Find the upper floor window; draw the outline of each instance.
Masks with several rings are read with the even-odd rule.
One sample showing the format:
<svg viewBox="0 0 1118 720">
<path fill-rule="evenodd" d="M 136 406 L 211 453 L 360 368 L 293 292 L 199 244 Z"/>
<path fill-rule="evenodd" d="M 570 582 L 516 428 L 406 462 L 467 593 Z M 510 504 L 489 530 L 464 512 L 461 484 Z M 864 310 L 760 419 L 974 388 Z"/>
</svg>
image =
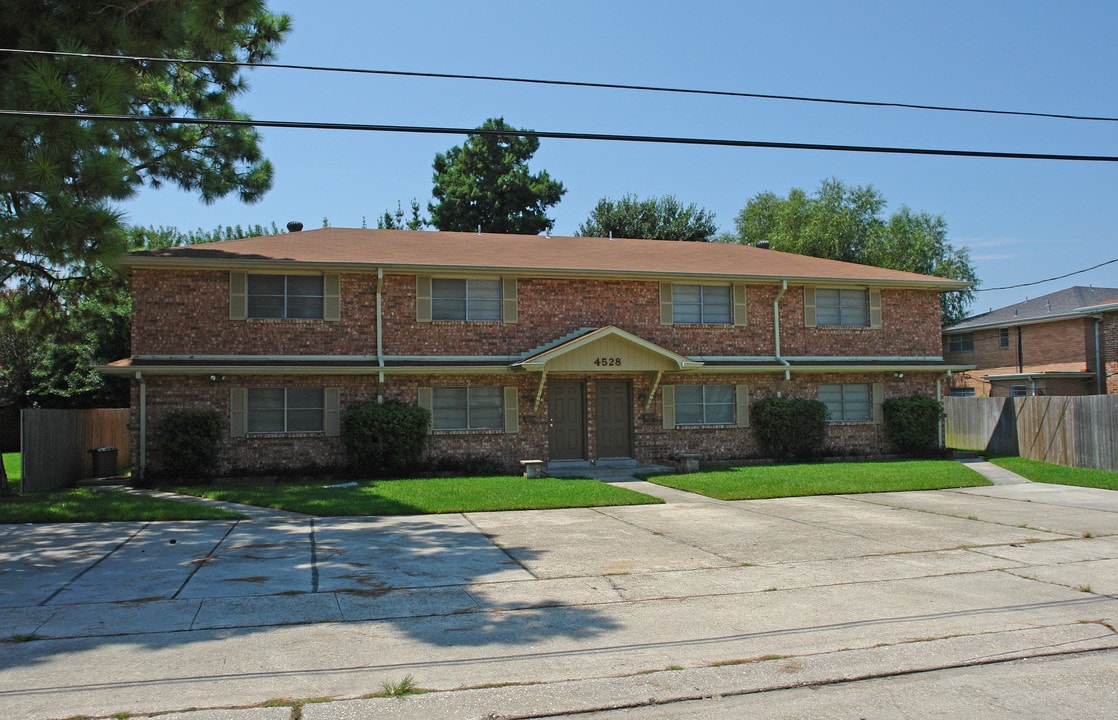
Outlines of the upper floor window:
<svg viewBox="0 0 1118 720">
<path fill-rule="evenodd" d="M 500 279 L 466 279 L 431 278 L 431 320 L 466 321 L 502 321 L 502 284 Z"/>
<path fill-rule="evenodd" d="M 248 433 L 274 433 L 323 432 L 325 427 L 325 394 L 323 388 L 247 388 L 246 419 Z"/>
<path fill-rule="evenodd" d="M 248 274 L 247 279 L 247 318 L 324 319 L 324 278 L 320 275 L 288 275 Z"/>
<path fill-rule="evenodd" d="M 735 385 L 677 385 L 674 392 L 675 412 L 675 424 L 680 425 L 691 425 L 734 424 L 735 394 Z"/>
<path fill-rule="evenodd" d="M 974 351 L 974 335 L 971 331 L 967 333 L 961 333 L 948 336 L 948 350 L 951 352 L 970 352 Z"/>
<path fill-rule="evenodd" d="M 853 326 L 870 327 L 870 311 L 869 292 L 861 289 L 847 289 L 817 288 L 815 292 L 816 314 L 817 325 L 838 326 Z"/>
<path fill-rule="evenodd" d="M 873 417 L 873 400 L 872 385 L 868 383 L 848 383 L 844 384 L 821 384 L 818 389 L 818 399 L 827 406 L 830 422 L 841 422 L 870 421 Z"/>
<path fill-rule="evenodd" d="M 1009 328 L 999 328 L 999 348 L 1009 348 Z"/>
<path fill-rule="evenodd" d="M 677 285 L 672 285 L 672 300 L 673 322 L 678 323 L 709 324 L 730 324 L 732 320 L 732 295 L 730 286 L 688 285 Z"/>
</svg>

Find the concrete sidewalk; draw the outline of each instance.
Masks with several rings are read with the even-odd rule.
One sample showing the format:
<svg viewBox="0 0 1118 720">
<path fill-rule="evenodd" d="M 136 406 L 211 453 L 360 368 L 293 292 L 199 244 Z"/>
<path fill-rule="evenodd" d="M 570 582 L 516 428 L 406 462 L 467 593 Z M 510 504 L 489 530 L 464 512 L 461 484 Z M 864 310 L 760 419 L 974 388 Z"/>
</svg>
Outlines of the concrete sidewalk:
<svg viewBox="0 0 1118 720">
<path fill-rule="evenodd" d="M 274 514 L 236 522 L 114 523 L 98 525 L 0 526 L 0 638 L 0 705 L 14 718 L 45 718 L 204 709 L 161 718 L 268 720 L 383 717 L 404 718 L 535 717 L 624 708 L 640 717 L 740 717 L 746 696 L 787 697 L 791 709 L 809 701 L 784 689 L 856 681 L 930 673 L 946 668 L 984 668 L 1008 695 L 1030 686 L 1050 704 L 1060 699 L 1043 681 L 1075 658 L 1086 675 L 1118 668 L 1118 492 L 1022 483 L 959 490 L 721 502 L 671 490 L 667 505 L 389 518 L 313 518 Z M 409 676 L 432 693 L 404 698 L 361 699 Z M 876 690 L 857 701 L 869 709 L 889 695 Z M 1097 700 L 1097 689 L 1074 687 L 1066 693 Z M 1062 714 L 1043 704 L 1034 717 Z M 740 698 L 722 706 L 702 698 Z M 272 699 L 278 707 L 249 707 Z"/>
</svg>

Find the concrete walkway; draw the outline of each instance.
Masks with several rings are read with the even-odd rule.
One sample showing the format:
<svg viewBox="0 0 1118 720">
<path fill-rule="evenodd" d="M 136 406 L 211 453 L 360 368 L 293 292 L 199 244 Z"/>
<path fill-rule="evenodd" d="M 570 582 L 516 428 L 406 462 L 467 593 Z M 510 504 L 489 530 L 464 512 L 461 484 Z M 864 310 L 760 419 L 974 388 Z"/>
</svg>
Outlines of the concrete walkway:
<svg viewBox="0 0 1118 720">
<path fill-rule="evenodd" d="M 242 520 L 0 527 L 0 672 L 0 704 L 10 717 L 37 719 L 129 713 L 181 720 L 270 720 L 385 717 L 402 718 L 587 717 L 680 718 L 928 715 L 929 703 L 982 701 L 990 717 L 1106 717 L 1118 699 L 1111 677 L 1118 660 L 1118 492 L 1018 482 L 954 490 L 721 502 L 651 485 L 669 501 L 665 505 L 381 518 L 313 518 L 270 511 Z M 408 677 L 434 692 L 402 699 L 366 697 Z M 645 482 L 612 480 L 643 491 Z"/>
</svg>

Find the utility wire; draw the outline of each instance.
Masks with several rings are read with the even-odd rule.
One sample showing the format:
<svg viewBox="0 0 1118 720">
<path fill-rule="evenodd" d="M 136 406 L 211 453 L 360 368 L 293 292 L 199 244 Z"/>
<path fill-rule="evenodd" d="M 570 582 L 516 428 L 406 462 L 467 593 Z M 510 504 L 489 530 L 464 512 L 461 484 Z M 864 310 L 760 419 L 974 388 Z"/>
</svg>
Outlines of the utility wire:
<svg viewBox="0 0 1118 720">
<path fill-rule="evenodd" d="M 1017 284 L 1008 286 L 989 288 L 977 288 L 976 291 L 980 292 L 1002 290 L 1013 289 L 1031 286 L 1062 279 L 1087 272 L 1114 263 L 1118 263 L 1118 257 L 1084 269 L 1053 277 L 1031 282 Z"/>
<path fill-rule="evenodd" d="M 293 121 L 284 121 L 77 113 L 19 110 L 0 110 L 0 117 L 67 119 L 85 121 L 130 122 L 161 125 L 180 124 L 210 126 L 246 126 L 266 128 L 333 130 L 422 134 L 512 136 L 540 138 L 729 147 L 737 147 L 887 154 L 1087 162 L 1118 163 L 1118 156 L 1012 152 L 827 144 L 705 138 L 525 130 L 501 130 L 455 127 L 411 126 Z"/>
<path fill-rule="evenodd" d="M 1053 113 L 881 101 L 858 100 L 820 97 L 645 85 L 484 75 L 387 70 L 277 63 L 253 63 L 241 61 L 201 60 L 70 52 L 0 48 L 0 53 L 4 53 L 183 64 L 208 65 L 223 65 L 247 67 L 418 78 L 480 81 L 585 88 L 622 90 L 707 96 L 746 98 L 855 106 L 910 109 L 962 113 L 1105 122 L 1118 122 L 1118 117 L 1062 113 Z"/>
</svg>

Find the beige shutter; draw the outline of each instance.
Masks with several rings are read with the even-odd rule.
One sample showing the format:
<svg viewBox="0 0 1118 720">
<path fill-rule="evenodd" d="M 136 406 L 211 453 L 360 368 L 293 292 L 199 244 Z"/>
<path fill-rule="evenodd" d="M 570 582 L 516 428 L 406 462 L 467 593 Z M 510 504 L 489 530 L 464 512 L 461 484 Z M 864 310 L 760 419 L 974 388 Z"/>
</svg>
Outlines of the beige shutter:
<svg viewBox="0 0 1118 720">
<path fill-rule="evenodd" d="M 879 424 L 883 422 L 883 383 L 872 383 L 872 419 L 874 423 Z"/>
<path fill-rule="evenodd" d="M 431 277 L 427 276 L 416 276 L 416 322 L 431 322 L 432 318 Z"/>
<path fill-rule="evenodd" d="M 419 387 L 417 393 L 417 405 L 422 408 L 426 409 L 429 413 L 433 413 L 433 392 L 431 387 Z M 433 426 L 433 415 L 428 425 L 428 433 L 432 432 Z"/>
<path fill-rule="evenodd" d="M 340 388 L 325 388 L 324 393 L 325 410 L 324 425 L 324 429 L 326 437 L 335 437 L 340 435 Z"/>
<path fill-rule="evenodd" d="M 670 283 L 659 283 L 659 289 L 660 311 L 660 325 L 673 325 L 672 287 Z"/>
<path fill-rule="evenodd" d="M 735 284 L 732 288 L 733 298 L 733 326 L 745 326 L 747 323 L 747 286 L 739 284 Z"/>
<path fill-rule="evenodd" d="M 664 429 L 675 429 L 675 414 L 674 391 L 674 386 L 666 385 L 661 387 L 663 414 L 663 425 Z"/>
<path fill-rule="evenodd" d="M 247 429 L 247 388 L 231 388 L 230 393 L 230 437 L 245 437 Z"/>
<path fill-rule="evenodd" d="M 516 278 L 502 278 L 502 321 L 505 323 L 518 323 L 518 307 L 517 282 Z"/>
<path fill-rule="evenodd" d="M 748 385 L 740 384 L 735 386 L 736 414 L 736 423 L 737 427 L 750 427 L 750 422 L 749 390 Z"/>
<path fill-rule="evenodd" d="M 234 320 L 244 320 L 247 316 L 247 276 L 245 272 L 231 271 L 229 274 L 230 285 L 229 306 L 229 319 Z"/>
<path fill-rule="evenodd" d="M 805 327 L 812 328 L 817 326 L 816 313 L 816 304 L 815 287 L 804 286 L 804 319 Z"/>
<path fill-rule="evenodd" d="M 324 296 L 323 319 L 327 321 L 340 321 L 340 276 L 337 274 L 325 274 L 323 280 Z"/>
<path fill-rule="evenodd" d="M 881 296 L 880 290 L 872 288 L 869 292 L 869 320 L 871 328 L 880 329 L 882 325 Z"/>
<path fill-rule="evenodd" d="M 518 389 L 512 386 L 504 387 L 504 433 L 519 433 L 518 403 Z"/>
</svg>

